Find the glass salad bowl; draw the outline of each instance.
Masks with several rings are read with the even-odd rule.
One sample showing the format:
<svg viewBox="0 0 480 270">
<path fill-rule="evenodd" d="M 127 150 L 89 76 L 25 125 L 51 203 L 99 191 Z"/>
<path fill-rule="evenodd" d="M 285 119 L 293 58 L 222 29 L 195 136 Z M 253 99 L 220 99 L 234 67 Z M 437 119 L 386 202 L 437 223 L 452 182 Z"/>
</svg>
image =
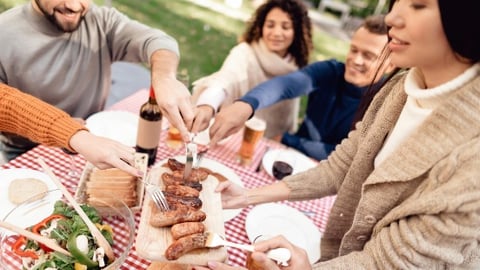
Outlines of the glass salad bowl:
<svg viewBox="0 0 480 270">
<path fill-rule="evenodd" d="M 58 269 L 73 270 L 102 269 L 110 270 L 119 269 L 129 254 L 134 241 L 135 229 L 134 216 L 128 207 L 120 200 L 113 205 L 102 206 L 102 208 L 94 208 L 89 206 L 90 210 L 82 206 L 88 217 L 97 215 L 93 222 L 109 242 L 113 242 L 112 247 L 116 259 L 105 263 L 108 265 L 100 267 L 92 254 L 96 248 L 85 224 L 63 197 L 60 190 L 56 189 L 47 192 L 16 206 L 4 217 L 3 221 L 37 233 L 47 234 L 52 238 L 56 238 L 58 243 L 72 254 L 71 257 L 54 252 L 34 242 L 28 241 L 16 233 L 0 228 L 0 266 L 4 269 L 10 270 L 27 269 L 35 269 L 46 260 L 49 264 L 54 263 Z M 77 237 L 82 234 L 87 236 L 82 238 L 86 240 L 87 244 L 81 246 Z M 28 251 L 33 249 L 38 259 Z M 54 214 L 61 213 L 60 218 Z M 23 250 L 27 246 L 32 249 Z"/>
</svg>

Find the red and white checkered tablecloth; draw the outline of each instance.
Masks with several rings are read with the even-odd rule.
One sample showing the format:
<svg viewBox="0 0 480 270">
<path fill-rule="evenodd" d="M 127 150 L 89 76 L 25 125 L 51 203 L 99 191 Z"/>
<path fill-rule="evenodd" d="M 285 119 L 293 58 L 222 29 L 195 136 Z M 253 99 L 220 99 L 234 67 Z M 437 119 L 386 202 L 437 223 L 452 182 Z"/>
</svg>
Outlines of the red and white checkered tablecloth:
<svg viewBox="0 0 480 270">
<path fill-rule="evenodd" d="M 276 180 L 264 171 L 254 172 L 258 165 L 267 146 L 273 149 L 285 147 L 277 142 L 265 139 L 260 142 L 256 150 L 252 163 L 247 166 L 243 166 L 238 163 L 236 154 L 241 142 L 241 132 L 230 137 L 221 145 L 209 151 L 205 157 L 221 163 L 232 169 L 241 179 L 245 187 L 250 188 L 270 184 Z M 2 166 L 3 169 L 18 168 L 27 168 L 41 171 L 42 169 L 36 161 L 39 157 L 43 158 L 66 187 L 73 191 L 79 181 L 79 177 L 73 178 L 67 174 L 70 169 L 70 158 L 58 148 L 38 146 L 13 160 Z M 308 217 L 317 225 L 320 231 L 324 232 L 330 209 L 334 201 L 334 197 L 327 197 L 322 199 L 294 202 L 281 202 L 299 210 L 310 213 Z M 245 228 L 245 220 L 252 206 L 244 209 L 234 218 L 225 223 L 225 228 L 227 239 L 233 242 L 244 243 L 249 243 Z M 107 109 L 110 110 L 122 110 L 137 113 L 140 106 L 148 99 L 148 90 L 142 89 Z M 138 256 L 134 246 L 121 269 L 146 269 L 151 262 Z M 183 154 L 184 149 L 171 149 L 165 144 L 166 132 L 163 132 L 157 155 L 157 161 Z M 228 251 L 230 264 L 238 266 L 244 266 L 246 257 L 244 252 L 237 249 L 229 248 Z M 85 162 L 82 156 L 78 155 L 74 157 L 78 170 L 83 169 Z M 140 219 L 140 213 L 136 213 L 135 220 L 137 227 Z"/>
</svg>

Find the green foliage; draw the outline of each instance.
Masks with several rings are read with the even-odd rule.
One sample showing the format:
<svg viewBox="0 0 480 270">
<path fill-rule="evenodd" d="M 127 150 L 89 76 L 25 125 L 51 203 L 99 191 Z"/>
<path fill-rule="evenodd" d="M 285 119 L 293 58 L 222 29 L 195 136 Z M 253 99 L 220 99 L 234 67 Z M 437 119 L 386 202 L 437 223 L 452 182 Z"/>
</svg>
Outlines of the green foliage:
<svg viewBox="0 0 480 270">
<path fill-rule="evenodd" d="M 181 54 L 180 70 L 187 69 L 190 76 L 190 80 L 192 81 L 218 70 L 229 51 L 237 42 L 237 37 L 244 26 L 244 23 L 216 13 L 210 10 L 194 5 L 187 1 L 163 1 L 145 0 L 141 1 L 121 0 L 114 0 L 114 6 L 129 16 L 144 23 L 162 30 L 176 38 L 179 43 Z"/>
<path fill-rule="evenodd" d="M 181 54 L 181 60 L 179 70 L 188 70 L 191 83 L 197 79 L 210 74 L 218 70 L 229 51 L 237 42 L 238 38 L 243 32 L 245 28 L 245 22 L 241 21 L 194 4 L 187 0 L 177 0 L 173 1 L 161 0 L 142 0 L 138 1 L 126 0 L 112 0 L 113 6 L 131 18 L 151 26 L 162 30 L 176 38 L 179 43 Z M 340 40 L 317 28 L 314 28 L 313 36 L 314 48 L 310 61 L 315 61 L 333 58 L 343 60 L 348 48 L 348 42 Z M 17 4 L 26 3 L 30 0 L 0 0 L 0 12 Z M 241 10 L 245 12 L 254 12 L 249 0 L 244 0 Z M 105 0 L 95 0 L 96 5 L 103 5 Z M 220 4 L 224 0 L 214 0 Z"/>
</svg>

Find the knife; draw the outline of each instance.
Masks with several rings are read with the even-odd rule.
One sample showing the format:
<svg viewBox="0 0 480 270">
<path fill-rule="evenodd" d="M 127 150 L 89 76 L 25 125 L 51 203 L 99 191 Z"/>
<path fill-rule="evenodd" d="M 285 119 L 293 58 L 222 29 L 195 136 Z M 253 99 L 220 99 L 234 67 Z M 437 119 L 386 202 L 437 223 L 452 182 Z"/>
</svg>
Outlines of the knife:
<svg viewBox="0 0 480 270">
<path fill-rule="evenodd" d="M 193 163 L 195 159 L 196 161 L 197 151 L 197 146 L 195 143 L 191 142 L 188 143 L 187 142 L 185 146 L 186 150 L 186 159 L 183 178 L 184 181 L 188 179 L 192 171 Z"/>
</svg>

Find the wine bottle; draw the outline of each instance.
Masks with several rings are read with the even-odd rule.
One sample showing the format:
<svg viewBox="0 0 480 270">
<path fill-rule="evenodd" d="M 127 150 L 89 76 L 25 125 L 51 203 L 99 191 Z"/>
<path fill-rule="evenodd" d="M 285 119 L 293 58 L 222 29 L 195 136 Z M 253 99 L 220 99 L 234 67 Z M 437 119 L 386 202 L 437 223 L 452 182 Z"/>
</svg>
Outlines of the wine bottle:
<svg viewBox="0 0 480 270">
<path fill-rule="evenodd" d="M 149 100 L 141 106 L 140 110 L 136 144 L 136 151 L 139 152 L 148 154 L 148 164 L 149 166 L 153 164 L 155 160 L 160 137 L 161 127 L 162 114 L 156 100 L 154 91 L 153 87 L 150 87 Z"/>
</svg>

